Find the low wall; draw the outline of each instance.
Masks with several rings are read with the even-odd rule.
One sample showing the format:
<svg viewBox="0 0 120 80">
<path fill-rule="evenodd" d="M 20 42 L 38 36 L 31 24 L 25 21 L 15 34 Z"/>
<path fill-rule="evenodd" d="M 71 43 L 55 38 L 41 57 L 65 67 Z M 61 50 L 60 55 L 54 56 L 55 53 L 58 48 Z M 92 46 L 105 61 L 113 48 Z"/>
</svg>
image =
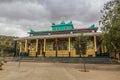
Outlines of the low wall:
<svg viewBox="0 0 120 80">
<path fill-rule="evenodd" d="M 120 51 L 113 51 L 110 53 L 110 57 L 114 59 L 120 60 Z"/>
</svg>

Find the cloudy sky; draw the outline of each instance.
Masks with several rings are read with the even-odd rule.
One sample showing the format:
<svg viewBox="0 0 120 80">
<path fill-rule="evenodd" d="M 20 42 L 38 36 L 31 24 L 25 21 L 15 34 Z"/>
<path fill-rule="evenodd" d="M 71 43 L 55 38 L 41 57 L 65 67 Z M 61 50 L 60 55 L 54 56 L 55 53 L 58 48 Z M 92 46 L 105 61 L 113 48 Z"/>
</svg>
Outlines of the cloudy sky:
<svg viewBox="0 0 120 80">
<path fill-rule="evenodd" d="M 33 29 L 37 31 L 47 30 L 51 30 L 51 23 L 53 23 L 53 22 L 57 24 L 61 22 L 61 21 L 65 21 L 68 22 L 72 20 L 73 22 L 74 27 L 77 28 L 89 27 L 90 25 L 94 24 L 99 27 L 98 22 L 100 19 L 101 14 L 100 11 L 103 7 L 104 3 L 111 0 L 0 0 L 0 35 L 17 36 L 21 37 L 26 36 L 28 31 L 31 29 Z"/>
</svg>

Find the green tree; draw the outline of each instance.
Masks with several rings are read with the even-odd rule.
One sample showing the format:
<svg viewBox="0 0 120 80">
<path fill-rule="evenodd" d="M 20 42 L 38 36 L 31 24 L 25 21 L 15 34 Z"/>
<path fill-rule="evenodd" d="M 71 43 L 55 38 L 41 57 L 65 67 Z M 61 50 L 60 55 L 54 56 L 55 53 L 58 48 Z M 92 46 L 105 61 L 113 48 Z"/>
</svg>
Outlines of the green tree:
<svg viewBox="0 0 120 80">
<path fill-rule="evenodd" d="M 75 46 L 74 46 L 77 54 L 81 55 L 79 56 L 83 55 L 83 57 L 85 57 L 84 56 L 86 53 L 87 46 L 87 42 L 88 38 L 84 36 L 83 37 L 83 33 L 81 36 L 76 38 L 75 41 Z M 84 64 L 84 70 L 86 73 L 86 64 L 84 58 L 83 58 Z"/>
<path fill-rule="evenodd" d="M 76 52 L 76 54 L 79 54 L 81 58 L 80 47 L 80 37 L 76 37 L 75 40 L 75 45 L 74 45 Z"/>
<path fill-rule="evenodd" d="M 85 55 L 86 54 L 87 44 L 88 38 L 84 36 L 83 37 L 83 33 L 81 36 L 76 38 L 75 41 L 75 45 L 74 45 L 77 55 L 78 53 L 81 57 L 81 55 Z"/>
<path fill-rule="evenodd" d="M 0 70 L 1 70 L 4 62 L 6 62 L 5 58 L 6 56 L 7 55 L 13 53 L 13 44 L 14 40 L 12 40 L 16 38 L 14 37 L 6 36 L 0 35 Z"/>
<path fill-rule="evenodd" d="M 14 48 L 13 50 L 14 46 L 14 39 L 17 37 L 5 36 L 1 36 L 0 34 L 0 53 L 4 55 L 4 56 L 8 55 L 12 55 Z"/>
<path fill-rule="evenodd" d="M 120 49 L 120 0 L 112 0 L 108 2 L 104 5 L 103 11 L 102 9 L 101 12 L 103 15 L 101 18 L 100 24 L 102 24 L 104 28 L 102 30 L 104 34 L 103 39 L 103 41 L 106 46 L 109 53 L 113 50 L 115 51 L 119 49 Z"/>
</svg>

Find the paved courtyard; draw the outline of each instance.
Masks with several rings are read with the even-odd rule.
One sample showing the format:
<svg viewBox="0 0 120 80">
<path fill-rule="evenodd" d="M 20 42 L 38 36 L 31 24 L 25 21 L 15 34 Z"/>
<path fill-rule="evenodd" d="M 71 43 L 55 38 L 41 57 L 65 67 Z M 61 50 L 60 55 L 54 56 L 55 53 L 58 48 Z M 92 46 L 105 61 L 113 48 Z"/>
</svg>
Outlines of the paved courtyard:
<svg viewBox="0 0 120 80">
<path fill-rule="evenodd" d="M 47 63 L 31 62 L 21 62 L 21 65 L 20 70 L 18 66 L 20 64 L 17 62 L 8 62 L 3 66 L 3 70 L 1 71 L 0 72 L 0 80 L 120 80 L 120 65 L 116 64 L 87 64 L 87 68 L 89 72 L 83 72 L 83 64 L 71 64 L 65 63 L 67 64 L 63 63 Z"/>
</svg>

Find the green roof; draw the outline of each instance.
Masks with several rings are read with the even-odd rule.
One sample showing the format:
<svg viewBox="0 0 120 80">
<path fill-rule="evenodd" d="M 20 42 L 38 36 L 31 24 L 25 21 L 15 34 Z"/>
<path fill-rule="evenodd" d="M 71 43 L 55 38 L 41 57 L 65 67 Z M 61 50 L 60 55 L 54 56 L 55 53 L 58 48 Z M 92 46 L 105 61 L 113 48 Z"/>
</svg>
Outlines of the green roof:
<svg viewBox="0 0 120 80">
<path fill-rule="evenodd" d="M 65 26 L 69 25 L 73 25 L 72 22 L 73 21 L 71 21 L 67 23 L 66 23 L 63 21 L 59 24 L 52 23 L 52 27 L 57 26 L 64 26 L 67 25 Z"/>
<path fill-rule="evenodd" d="M 68 34 L 63 34 L 65 35 L 61 34 L 53 35 L 48 35 L 36 36 L 32 36 L 19 38 L 17 40 L 32 39 L 36 39 L 37 38 L 41 39 L 48 38 L 54 38 L 67 37 L 76 37 L 81 35 L 81 34 L 88 36 L 98 35 L 102 35 L 104 33 L 95 33 L 89 32 L 91 33 L 83 33 L 85 34 L 81 33 Z"/>
<path fill-rule="evenodd" d="M 72 21 L 71 21 L 67 23 L 66 24 L 63 20 L 60 24 L 56 24 L 52 23 L 52 31 L 67 30 L 72 30 L 73 28 L 73 26 Z"/>
</svg>

